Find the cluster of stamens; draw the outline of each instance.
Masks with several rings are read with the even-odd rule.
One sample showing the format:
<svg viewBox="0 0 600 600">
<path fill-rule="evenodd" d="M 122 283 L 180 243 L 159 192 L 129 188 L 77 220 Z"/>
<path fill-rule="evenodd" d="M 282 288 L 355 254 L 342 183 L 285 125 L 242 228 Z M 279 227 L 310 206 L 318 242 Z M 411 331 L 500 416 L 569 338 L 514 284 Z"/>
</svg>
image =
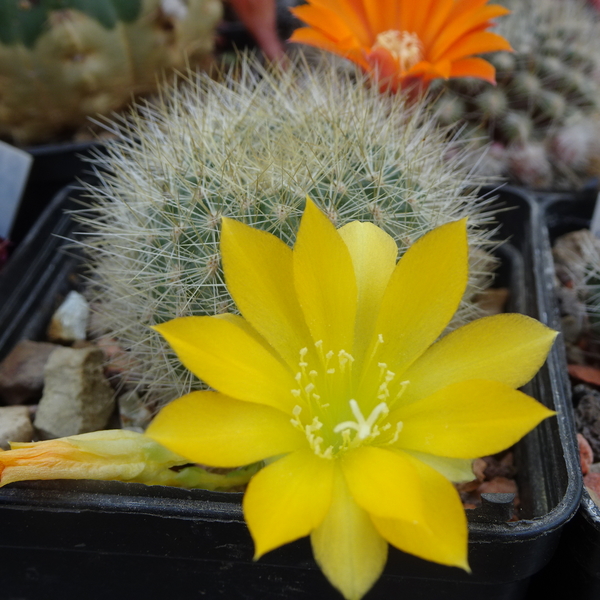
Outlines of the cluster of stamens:
<svg viewBox="0 0 600 600">
<path fill-rule="evenodd" d="M 385 421 L 390 411 L 390 406 L 400 398 L 409 382 L 405 381 L 399 384 L 393 395 L 390 390 L 390 385 L 396 376 L 383 362 L 378 363 L 379 371 L 379 384 L 377 388 L 376 397 L 379 402 L 365 419 L 358 401 L 350 396 L 353 392 L 352 367 L 355 358 L 343 349 L 336 354 L 332 351 L 324 352 L 322 340 L 314 344 L 323 369 L 324 378 L 314 369 L 309 369 L 307 347 L 300 350 L 299 370 L 295 377 L 298 388 L 291 390 L 292 395 L 303 403 L 294 407 L 291 422 L 295 427 L 304 432 L 311 448 L 319 457 L 332 458 L 339 453 L 372 441 L 384 433 L 389 432 L 388 437 L 383 443 L 388 444 L 396 442 L 402 430 L 402 422 L 396 423 L 395 431 L 391 433 L 392 424 Z M 348 397 L 347 401 L 355 420 L 347 420 L 334 424 L 336 420 L 327 397 L 334 396 L 339 404 L 340 395 Z M 310 422 L 302 418 L 304 405 L 311 418 Z M 383 343 L 383 338 L 379 335 L 377 347 Z"/>
<path fill-rule="evenodd" d="M 388 30 L 378 34 L 373 48 L 383 48 L 389 51 L 390 53 L 399 64 L 401 71 L 407 71 L 423 59 L 423 45 L 417 34 L 404 31 L 392 30 Z"/>
</svg>

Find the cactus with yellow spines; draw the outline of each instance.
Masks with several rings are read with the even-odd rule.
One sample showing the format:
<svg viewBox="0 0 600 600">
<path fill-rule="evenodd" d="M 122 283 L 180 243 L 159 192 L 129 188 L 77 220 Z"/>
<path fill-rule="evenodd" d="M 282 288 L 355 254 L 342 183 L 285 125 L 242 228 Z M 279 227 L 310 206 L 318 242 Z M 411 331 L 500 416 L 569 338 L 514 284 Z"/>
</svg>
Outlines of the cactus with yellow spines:
<svg viewBox="0 0 600 600">
<path fill-rule="evenodd" d="M 482 314 L 472 301 L 474 293 L 490 284 L 493 259 L 487 251 L 492 244 L 487 226 L 493 218 L 489 200 L 477 199 L 477 189 L 484 180 L 471 174 L 469 151 L 447 141 L 447 131 L 438 129 L 425 101 L 407 107 L 401 95 L 381 95 L 356 68 L 341 70 L 326 57 L 316 66 L 308 67 L 301 54 L 289 68 L 266 70 L 251 58 L 242 57 L 235 72 L 216 81 L 204 74 L 191 75 L 187 84 L 163 91 L 160 103 L 143 106 L 113 126 L 118 139 L 109 146 L 108 156 L 97 158 L 100 183 L 88 188 L 91 208 L 78 215 L 91 231 L 83 240 L 89 251 L 91 266 L 89 296 L 96 311 L 96 334 L 115 337 L 127 352 L 132 366 L 124 375 L 126 382 L 143 390 L 147 402 L 162 404 L 200 386 L 150 326 L 184 315 L 204 315 L 236 310 L 223 282 L 219 249 L 220 221 L 224 215 L 273 233 L 292 245 L 307 196 L 311 197 L 337 227 L 356 219 L 373 222 L 392 235 L 403 249 L 437 225 L 468 216 L 472 261 L 471 282 L 456 323 L 462 323 Z"/>
<path fill-rule="evenodd" d="M 213 44 L 213 31 L 221 15 L 222 8 L 219 0 L 0 0 L 0 136 L 19 144 L 39 143 L 69 133 L 85 124 L 89 116 L 106 115 L 122 108 L 136 95 L 155 91 L 158 81 L 166 71 L 202 63 L 210 54 Z"/>
</svg>

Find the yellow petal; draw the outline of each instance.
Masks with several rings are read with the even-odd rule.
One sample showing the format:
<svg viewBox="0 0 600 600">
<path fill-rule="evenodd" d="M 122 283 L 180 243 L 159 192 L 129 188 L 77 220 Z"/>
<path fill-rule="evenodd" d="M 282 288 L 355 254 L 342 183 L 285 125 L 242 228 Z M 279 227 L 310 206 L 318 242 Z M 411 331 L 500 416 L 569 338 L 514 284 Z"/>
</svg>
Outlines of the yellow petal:
<svg viewBox="0 0 600 600">
<path fill-rule="evenodd" d="M 475 479 L 472 466 L 473 464 L 473 459 L 453 458 L 438 456 L 410 450 L 404 450 L 405 453 L 435 469 L 439 473 L 451 482 L 458 483 L 471 481 Z"/>
<path fill-rule="evenodd" d="M 363 446 L 346 454 L 341 461 L 342 469 L 351 493 L 357 504 L 366 511 L 381 517 L 413 521 L 422 519 L 423 515 L 422 508 L 423 504 L 419 477 L 410 461 L 401 454 L 386 449 L 369 446 Z"/>
<path fill-rule="evenodd" d="M 407 404 L 428 396 L 445 386 L 465 380 L 478 379 L 498 381 L 515 388 L 521 387 L 535 375 L 546 359 L 557 333 L 532 318 L 518 314 L 503 314 L 480 319 L 464 326 L 447 335 L 431 347 L 403 374 L 403 378 L 410 381 L 402 397 L 402 405 Z"/>
<path fill-rule="evenodd" d="M 348 248 L 352 259 L 358 292 L 356 326 L 356 339 L 353 354 L 358 361 L 366 350 L 363 346 L 371 340 L 376 319 L 386 287 L 395 268 L 398 250 L 396 243 L 392 237 L 372 223 L 353 221 L 337 230 Z"/>
<path fill-rule="evenodd" d="M 306 346 L 309 334 L 302 312 L 296 298 L 293 280 L 292 251 L 284 242 L 272 235 L 230 219 L 223 219 L 221 235 L 221 248 L 226 284 L 238 308 L 247 320 L 291 366 L 297 367 L 299 349 Z"/>
<path fill-rule="evenodd" d="M 146 435 L 192 462 L 218 467 L 237 467 L 295 450 L 306 444 L 306 437 L 291 425 L 289 416 L 269 407 L 236 400 L 215 392 L 206 391 L 190 393 L 170 403 L 159 412 L 146 431 Z"/>
<path fill-rule="evenodd" d="M 255 559 L 273 549 L 309 534 L 322 522 L 331 504 L 332 494 L 334 461 L 317 457 L 310 449 L 306 448 L 289 454 L 263 469 L 250 481 L 243 500 L 244 515 L 255 544 Z"/>
<path fill-rule="evenodd" d="M 457 491 L 449 481 L 432 468 L 413 459 L 413 463 L 419 474 L 424 495 L 425 521 L 421 523 L 411 523 L 407 521 L 384 519 L 372 516 L 373 523 L 377 530 L 388 542 L 401 550 L 427 560 L 450 566 L 456 566 L 469 571 L 467 559 L 468 545 L 468 529 L 464 510 Z"/>
<path fill-rule="evenodd" d="M 313 531 L 311 539 L 315 559 L 328 579 L 343 595 L 348 600 L 359 600 L 372 587 L 383 571 L 387 557 L 387 543 L 376 530 L 367 513 L 357 505 L 352 497 L 341 473 L 336 469 L 332 504 L 322 524 Z"/>
<path fill-rule="evenodd" d="M 474 458 L 496 453 L 513 445 L 543 420 L 555 414 L 534 399 L 502 383 L 482 380 L 471 380 L 450 385 L 430 396 L 406 407 L 399 408 L 389 418 L 393 421 L 399 420 L 403 422 L 403 428 L 395 446 L 441 456 L 460 458 Z"/>
<path fill-rule="evenodd" d="M 211 386 L 227 395 L 238 399 L 267 405 L 290 412 L 298 402 L 291 394 L 291 389 L 297 387 L 292 373 L 256 335 L 251 334 L 247 325 L 243 319 L 234 315 L 218 317 L 186 317 L 175 319 L 154 327 L 169 343 L 185 367 Z"/>
<path fill-rule="evenodd" d="M 325 351 L 352 350 L 356 312 L 357 292 L 353 266 L 349 250 L 331 222 L 308 197 L 293 253 L 295 286 L 298 298 L 314 341 L 323 341 Z"/>
<path fill-rule="evenodd" d="M 373 366 L 377 370 L 377 362 L 385 362 L 393 372 L 400 374 L 433 343 L 445 328 L 458 307 L 466 286 L 468 270 L 467 255 L 466 219 L 436 228 L 421 238 L 409 248 L 396 267 L 385 293 L 375 329 L 376 333 L 382 335 L 383 340 Z"/>
</svg>

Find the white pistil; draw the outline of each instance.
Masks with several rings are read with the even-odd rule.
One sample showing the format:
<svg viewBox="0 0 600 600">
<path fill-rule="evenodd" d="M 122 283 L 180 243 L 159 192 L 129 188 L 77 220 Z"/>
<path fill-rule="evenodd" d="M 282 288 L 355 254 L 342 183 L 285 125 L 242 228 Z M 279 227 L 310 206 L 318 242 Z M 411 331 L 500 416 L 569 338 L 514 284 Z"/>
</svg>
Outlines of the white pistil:
<svg viewBox="0 0 600 600">
<path fill-rule="evenodd" d="M 345 430 L 353 429 L 357 432 L 356 436 L 358 440 L 363 440 L 378 433 L 378 429 L 374 432 L 373 427 L 379 418 L 388 414 L 389 410 L 386 403 L 382 402 L 375 407 L 367 419 L 365 419 L 356 400 L 352 399 L 349 402 L 352 412 L 357 421 L 345 421 L 335 426 L 334 433 L 338 433 L 342 432 L 343 437 Z"/>
</svg>

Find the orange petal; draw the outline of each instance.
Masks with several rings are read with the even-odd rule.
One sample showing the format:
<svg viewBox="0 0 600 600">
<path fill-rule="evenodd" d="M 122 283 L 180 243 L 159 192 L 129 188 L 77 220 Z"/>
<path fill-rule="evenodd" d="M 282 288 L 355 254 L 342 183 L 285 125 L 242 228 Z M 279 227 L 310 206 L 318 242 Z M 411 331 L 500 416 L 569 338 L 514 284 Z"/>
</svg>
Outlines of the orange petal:
<svg viewBox="0 0 600 600">
<path fill-rule="evenodd" d="M 363 47 L 370 47 L 374 42 L 375 36 L 370 30 L 368 19 L 361 0 L 310 0 L 311 5 L 328 9 L 336 13 L 341 20 L 345 23 L 349 30 L 353 32 L 354 36 Z M 323 28 L 327 28 L 326 22 Z"/>
<path fill-rule="evenodd" d="M 507 40 L 500 35 L 487 31 L 481 31 L 472 35 L 462 38 L 455 43 L 438 58 L 453 61 L 471 56 L 476 54 L 506 50 L 511 51 L 512 48 Z"/>
<path fill-rule="evenodd" d="M 337 42 L 344 40 L 350 37 L 354 37 L 353 33 L 342 19 L 333 11 L 325 7 L 310 5 L 302 5 L 291 9 L 292 13 L 299 19 L 317 31 Z"/>
<path fill-rule="evenodd" d="M 435 3 L 435 7 L 431 10 L 425 26 L 419 36 L 425 48 L 425 56 L 429 56 L 429 50 L 437 38 L 440 32 L 444 26 L 455 4 L 455 0 L 439 0 Z"/>
<path fill-rule="evenodd" d="M 300 43 L 319 48 L 341 56 L 348 59 L 357 64 L 365 70 L 369 70 L 369 64 L 365 59 L 362 51 L 358 45 L 351 47 L 352 40 L 343 43 L 341 42 L 337 43 L 329 38 L 321 32 L 311 28 L 307 27 L 296 29 L 288 41 L 291 42 Z"/>
<path fill-rule="evenodd" d="M 413 3 L 417 5 L 414 15 L 412 31 L 418 35 L 421 40 L 422 38 L 422 32 L 428 28 L 432 11 L 436 10 L 435 6 L 430 5 L 435 4 L 435 0 L 421 0 L 421 1 Z"/>
<path fill-rule="evenodd" d="M 480 58 L 464 58 L 456 61 L 452 63 L 450 77 L 473 77 L 485 80 L 492 84 L 496 83 L 494 66 L 485 60 Z"/>
<path fill-rule="evenodd" d="M 397 0 L 364 0 L 365 11 L 369 22 L 370 28 L 374 35 L 390 29 L 398 29 L 399 25 L 398 21 L 399 17 L 399 4 Z"/>
<path fill-rule="evenodd" d="M 430 51 L 429 56 L 430 60 L 436 60 L 440 57 L 455 43 L 462 38 L 467 36 L 473 30 L 479 28 L 484 24 L 487 24 L 491 19 L 505 14 L 509 11 L 503 7 L 497 6 L 487 6 L 475 12 L 464 14 L 449 21 L 445 29 L 440 34 L 432 45 Z"/>
</svg>

